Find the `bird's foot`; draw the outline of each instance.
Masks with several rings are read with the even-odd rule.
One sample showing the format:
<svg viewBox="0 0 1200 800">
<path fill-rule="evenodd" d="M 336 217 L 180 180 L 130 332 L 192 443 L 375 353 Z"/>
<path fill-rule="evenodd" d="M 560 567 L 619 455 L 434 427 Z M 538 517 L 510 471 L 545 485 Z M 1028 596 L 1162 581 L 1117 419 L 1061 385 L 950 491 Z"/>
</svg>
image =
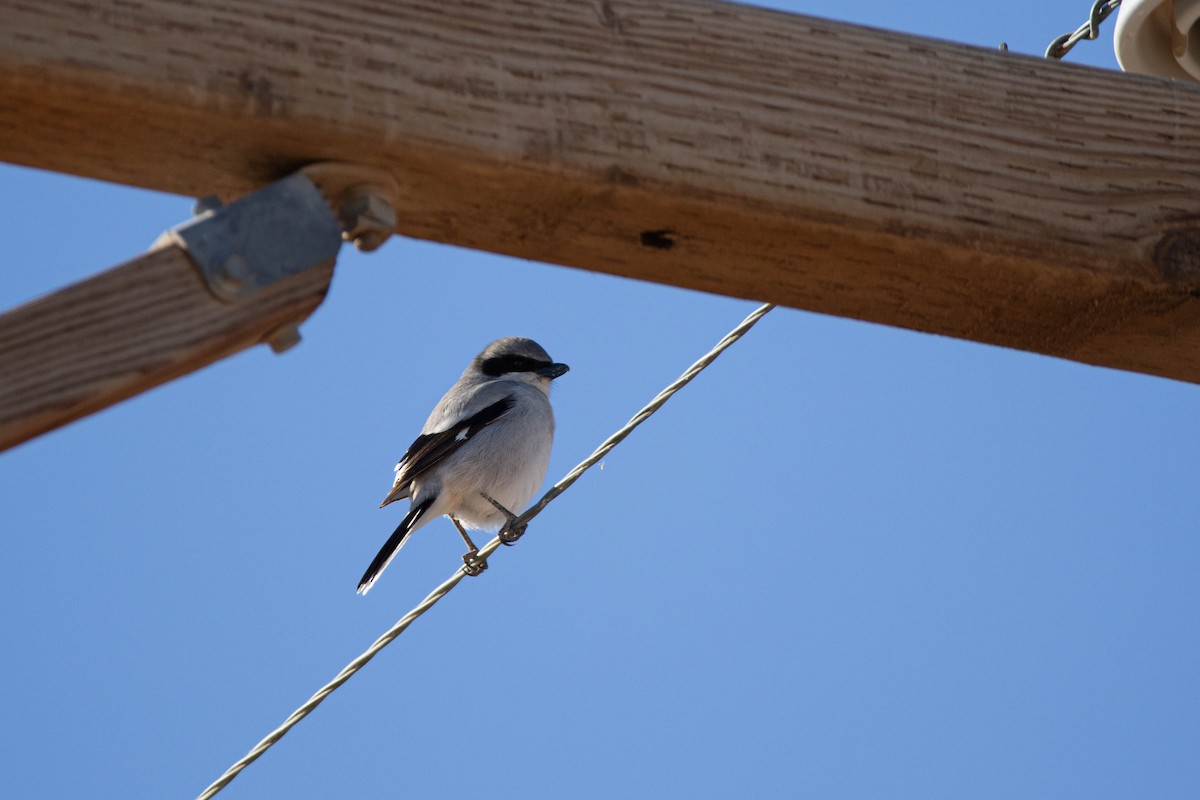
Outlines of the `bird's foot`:
<svg viewBox="0 0 1200 800">
<path fill-rule="evenodd" d="M 507 546 L 512 546 L 526 532 L 527 524 L 523 523 L 518 524 L 518 517 L 489 495 L 481 491 L 481 495 L 507 518 L 507 522 L 498 533 L 498 537 L 501 543 Z"/>
<path fill-rule="evenodd" d="M 472 550 L 462 556 L 464 564 L 463 570 L 466 575 L 472 577 L 476 577 L 486 570 L 488 566 L 486 558 L 480 557 L 477 550 Z"/>
<path fill-rule="evenodd" d="M 517 527 L 511 527 L 507 524 L 498 532 L 498 536 L 502 544 L 508 546 L 513 546 L 520 537 L 524 535 L 526 528 L 525 524 Z"/>
</svg>

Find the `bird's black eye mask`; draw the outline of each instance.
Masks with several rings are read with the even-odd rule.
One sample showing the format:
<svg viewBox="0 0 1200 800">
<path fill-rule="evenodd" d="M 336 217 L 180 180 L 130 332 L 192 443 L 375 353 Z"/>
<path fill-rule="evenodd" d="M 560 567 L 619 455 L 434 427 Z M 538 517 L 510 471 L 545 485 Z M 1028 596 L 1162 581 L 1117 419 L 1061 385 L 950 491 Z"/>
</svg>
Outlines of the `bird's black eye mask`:
<svg viewBox="0 0 1200 800">
<path fill-rule="evenodd" d="M 480 370 L 489 377 L 497 377 L 504 374 L 516 372 L 532 372 L 552 366 L 553 362 L 540 360 L 518 355 L 506 355 L 488 358 L 480 363 Z"/>
</svg>

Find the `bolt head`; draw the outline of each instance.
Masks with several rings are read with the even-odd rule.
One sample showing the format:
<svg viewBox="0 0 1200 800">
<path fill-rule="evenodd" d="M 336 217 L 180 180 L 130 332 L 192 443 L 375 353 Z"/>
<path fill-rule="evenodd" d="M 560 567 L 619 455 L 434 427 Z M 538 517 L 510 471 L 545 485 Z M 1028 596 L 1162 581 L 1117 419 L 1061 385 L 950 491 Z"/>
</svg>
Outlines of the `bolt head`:
<svg viewBox="0 0 1200 800">
<path fill-rule="evenodd" d="M 340 205 L 339 217 L 343 227 L 343 238 L 354 243 L 357 249 L 364 251 L 372 251 L 380 247 L 395 230 L 397 220 L 395 211 L 383 190 L 372 186 L 357 186 L 347 191 Z"/>
<path fill-rule="evenodd" d="M 247 280 L 250 274 L 249 265 L 240 254 L 233 254 L 221 265 L 215 276 L 215 289 L 223 296 L 230 299 L 236 298 L 244 292 L 247 287 Z"/>
<path fill-rule="evenodd" d="M 205 213 L 214 212 L 222 207 L 222 202 L 217 195 L 206 195 L 199 198 L 194 202 L 192 212 L 194 216 L 199 216 Z"/>
<path fill-rule="evenodd" d="M 278 355 L 283 353 L 295 346 L 301 341 L 301 337 L 297 324 L 286 324 L 271 332 L 265 339 L 273 352 Z"/>
</svg>

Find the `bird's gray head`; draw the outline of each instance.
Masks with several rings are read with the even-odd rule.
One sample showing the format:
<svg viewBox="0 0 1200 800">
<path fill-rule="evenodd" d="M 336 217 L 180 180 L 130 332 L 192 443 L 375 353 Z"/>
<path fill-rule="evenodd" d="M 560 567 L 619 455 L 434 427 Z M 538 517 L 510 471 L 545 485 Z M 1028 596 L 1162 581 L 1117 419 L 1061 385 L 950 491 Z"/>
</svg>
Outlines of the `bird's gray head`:
<svg viewBox="0 0 1200 800">
<path fill-rule="evenodd" d="M 541 386 L 544 390 L 548 390 L 549 382 L 567 372 L 569 368 L 566 364 L 553 362 L 545 350 L 533 340 L 521 337 L 505 337 L 492 342 L 472 361 L 471 369 L 491 378 L 507 378 Z"/>
</svg>

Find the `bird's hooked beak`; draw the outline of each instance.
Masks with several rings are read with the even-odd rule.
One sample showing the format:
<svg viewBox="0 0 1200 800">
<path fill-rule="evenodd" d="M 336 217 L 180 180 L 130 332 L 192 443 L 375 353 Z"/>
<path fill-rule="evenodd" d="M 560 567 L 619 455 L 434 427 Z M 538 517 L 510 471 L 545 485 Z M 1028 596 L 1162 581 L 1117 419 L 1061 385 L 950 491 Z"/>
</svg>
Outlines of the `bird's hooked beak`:
<svg viewBox="0 0 1200 800">
<path fill-rule="evenodd" d="M 562 363 L 554 363 L 536 370 L 536 374 L 547 379 L 554 379 L 559 377 L 569 371 L 569 366 Z"/>
</svg>

